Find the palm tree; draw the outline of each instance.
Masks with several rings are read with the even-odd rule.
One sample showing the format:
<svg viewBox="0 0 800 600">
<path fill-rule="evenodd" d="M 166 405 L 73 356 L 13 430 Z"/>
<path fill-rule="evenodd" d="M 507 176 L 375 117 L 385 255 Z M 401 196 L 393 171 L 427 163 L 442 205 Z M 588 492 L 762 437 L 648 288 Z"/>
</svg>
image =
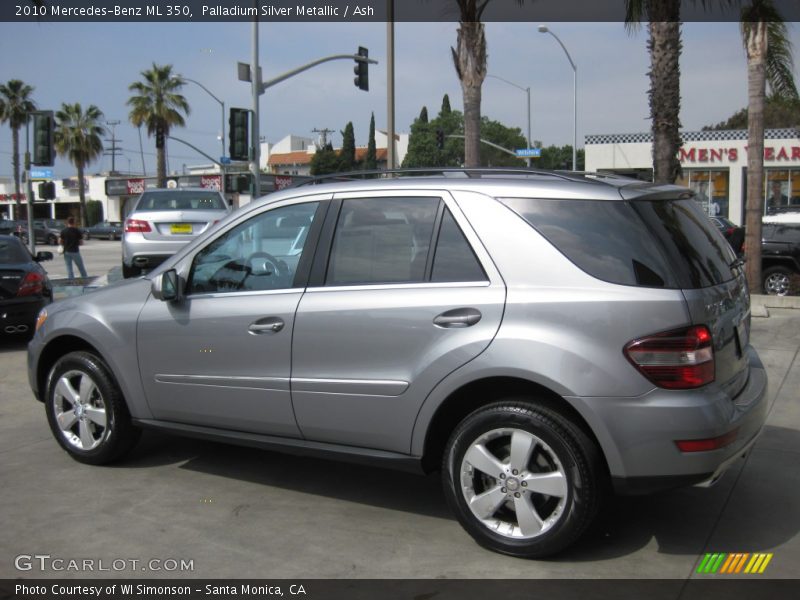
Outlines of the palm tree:
<svg viewBox="0 0 800 600">
<path fill-rule="evenodd" d="M 451 49 L 454 65 L 462 87 L 464 110 L 464 166 L 468 168 L 480 166 L 481 87 L 487 73 L 487 56 L 484 24 L 480 21 L 483 13 L 490 0 L 456 0 L 460 13 L 456 47 Z M 522 4 L 525 0 L 517 0 L 517 4 Z"/>
<path fill-rule="evenodd" d="M 19 149 L 19 129 L 30 120 L 30 113 L 36 110 L 35 104 L 30 98 L 34 88 L 17 79 L 13 79 L 4 84 L 0 84 L 0 123 L 8 122 L 12 132 L 12 162 L 15 187 L 16 202 L 15 217 L 21 218 L 21 195 Z"/>
<path fill-rule="evenodd" d="M 645 15 L 649 19 L 647 47 L 650 55 L 651 67 L 649 72 L 650 86 L 648 92 L 653 143 L 653 157 L 654 181 L 658 183 L 673 183 L 681 173 L 680 163 L 677 157 L 682 142 L 680 136 L 680 73 L 679 62 L 682 49 L 680 15 L 680 0 L 626 0 L 626 27 L 629 31 L 634 30 Z"/>
<path fill-rule="evenodd" d="M 189 115 L 190 109 L 184 96 L 178 93 L 186 82 L 180 77 L 172 74 L 172 65 L 158 65 L 153 62 L 152 69 L 140 72 L 144 80 L 132 83 L 129 87 L 129 91 L 137 93 L 128 100 L 127 104 L 132 107 L 129 116 L 131 123 L 138 128 L 145 124 L 149 136 L 155 135 L 157 130 L 161 129 L 165 137 L 169 136 L 172 127 L 186 125 L 182 113 Z M 166 162 L 164 146 L 159 148 L 157 143 L 157 174 L 159 187 L 164 187 L 166 183 Z"/>
<path fill-rule="evenodd" d="M 60 111 L 56 111 L 55 146 L 57 153 L 67 157 L 72 164 L 76 167 L 79 185 L 80 217 L 82 226 L 87 226 L 84 174 L 84 170 L 86 166 L 101 155 L 103 148 L 101 137 L 106 133 L 104 127 L 100 124 L 104 114 L 95 105 L 89 105 L 84 113 L 80 103 L 70 104 L 63 103 Z"/>
<path fill-rule="evenodd" d="M 750 289 L 757 293 L 762 288 L 761 255 L 762 220 L 764 196 L 764 109 L 766 93 L 766 85 L 768 80 L 773 95 L 793 100 L 798 100 L 798 93 L 792 73 L 793 69 L 792 49 L 786 26 L 772 0 L 752 0 L 742 11 L 740 26 L 748 64 L 748 140 L 747 189 L 745 217 L 745 233 L 746 275 Z"/>
</svg>

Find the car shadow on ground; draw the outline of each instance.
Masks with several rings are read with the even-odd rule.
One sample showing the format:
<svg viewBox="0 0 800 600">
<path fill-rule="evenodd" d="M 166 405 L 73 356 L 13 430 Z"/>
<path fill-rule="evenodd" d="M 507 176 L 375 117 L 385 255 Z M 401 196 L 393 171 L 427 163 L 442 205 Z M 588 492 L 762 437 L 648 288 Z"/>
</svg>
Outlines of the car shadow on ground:
<svg viewBox="0 0 800 600">
<path fill-rule="evenodd" d="M 595 523 L 577 544 L 550 560 L 557 562 L 577 562 L 605 560 L 627 556 L 655 541 L 661 554 L 698 555 L 711 543 L 724 543 L 723 551 L 756 551 L 777 547 L 794 538 L 800 530 L 800 506 L 790 500 L 797 491 L 800 480 L 796 475 L 793 483 L 787 483 L 787 469 L 792 470 L 793 456 L 768 450 L 759 458 L 759 449 L 746 460 L 756 462 L 745 470 L 745 461 L 740 461 L 712 488 L 690 487 L 648 496 L 630 497 L 609 496 Z M 445 502 L 438 473 L 425 476 L 368 466 L 296 456 L 147 432 L 137 450 L 119 466 L 133 469 L 180 463 L 182 469 L 361 504 L 445 519 L 455 519 Z M 767 425 L 759 444 L 768 446 L 772 440 L 784 448 L 800 447 L 800 431 Z"/>
</svg>

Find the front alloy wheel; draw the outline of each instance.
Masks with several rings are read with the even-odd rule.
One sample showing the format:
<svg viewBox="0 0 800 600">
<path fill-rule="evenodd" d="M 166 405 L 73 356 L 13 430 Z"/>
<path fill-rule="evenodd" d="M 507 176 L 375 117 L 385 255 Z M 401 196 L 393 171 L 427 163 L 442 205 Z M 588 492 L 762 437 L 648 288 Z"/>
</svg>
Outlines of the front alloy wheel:
<svg viewBox="0 0 800 600">
<path fill-rule="evenodd" d="M 572 544 L 587 528 L 598 509 L 602 479 L 599 454 L 595 445 L 582 430 L 558 412 L 526 402 L 507 401 L 486 406 L 466 417 L 453 433 L 445 451 L 443 466 L 443 478 L 446 498 L 462 525 L 478 543 L 490 549 L 516 557 L 537 558 L 554 554 Z"/>
<path fill-rule="evenodd" d="M 785 296 L 789 294 L 791 283 L 791 279 L 792 271 L 783 267 L 772 267 L 765 270 L 763 275 L 764 279 L 763 287 L 766 294 L 770 295 Z"/>
<path fill-rule="evenodd" d="M 75 460 L 90 464 L 105 464 L 117 459 L 129 451 L 138 440 L 139 430 L 132 426 L 130 415 L 116 381 L 103 361 L 93 354 L 86 352 L 74 352 L 64 356 L 56 362 L 48 378 L 45 400 L 48 422 L 57 441 Z"/>
</svg>

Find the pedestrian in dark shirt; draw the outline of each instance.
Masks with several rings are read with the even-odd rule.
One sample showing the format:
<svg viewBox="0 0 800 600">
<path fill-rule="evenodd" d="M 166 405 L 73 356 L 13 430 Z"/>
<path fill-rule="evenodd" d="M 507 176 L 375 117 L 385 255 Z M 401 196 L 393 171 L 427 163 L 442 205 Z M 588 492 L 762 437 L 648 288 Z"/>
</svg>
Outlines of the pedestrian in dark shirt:
<svg viewBox="0 0 800 600">
<path fill-rule="evenodd" d="M 60 238 L 60 242 L 64 250 L 63 254 L 67 269 L 68 279 L 74 279 L 73 262 L 77 265 L 82 278 L 86 278 L 87 274 L 80 251 L 80 246 L 83 242 L 83 235 L 81 231 L 75 227 L 75 218 L 70 216 L 67 220 L 67 227 L 61 231 Z"/>
</svg>

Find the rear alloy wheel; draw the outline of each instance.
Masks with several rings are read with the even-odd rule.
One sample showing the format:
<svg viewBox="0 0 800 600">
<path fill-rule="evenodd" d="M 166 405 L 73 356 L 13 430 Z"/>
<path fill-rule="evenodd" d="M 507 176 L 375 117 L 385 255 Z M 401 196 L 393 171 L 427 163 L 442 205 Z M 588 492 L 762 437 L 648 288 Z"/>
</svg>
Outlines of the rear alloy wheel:
<svg viewBox="0 0 800 600">
<path fill-rule="evenodd" d="M 578 428 L 557 412 L 527 403 L 510 401 L 490 405 L 471 414 L 456 428 L 446 448 L 443 466 L 443 478 L 446 497 L 462 525 L 479 544 L 501 553 L 523 558 L 537 558 L 552 555 L 572 544 L 587 528 L 597 511 L 599 503 L 601 468 L 596 445 Z"/>
<path fill-rule="evenodd" d="M 785 267 L 779 266 L 775 266 L 764 270 L 763 275 L 763 288 L 765 294 L 770 295 L 785 296 L 789 294 L 791 283 L 792 271 Z"/>
<path fill-rule="evenodd" d="M 112 462 L 127 453 L 137 442 L 140 431 L 132 425 L 129 412 L 116 382 L 103 362 L 95 355 L 85 352 L 73 352 L 59 359 L 53 368 L 48 379 L 45 402 L 48 420 L 53 434 L 60 445 L 77 461 L 97 465 Z"/>
</svg>

